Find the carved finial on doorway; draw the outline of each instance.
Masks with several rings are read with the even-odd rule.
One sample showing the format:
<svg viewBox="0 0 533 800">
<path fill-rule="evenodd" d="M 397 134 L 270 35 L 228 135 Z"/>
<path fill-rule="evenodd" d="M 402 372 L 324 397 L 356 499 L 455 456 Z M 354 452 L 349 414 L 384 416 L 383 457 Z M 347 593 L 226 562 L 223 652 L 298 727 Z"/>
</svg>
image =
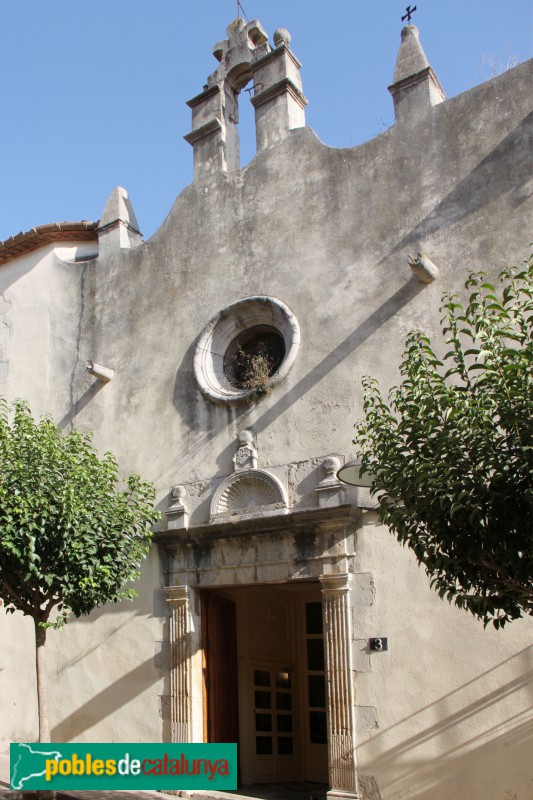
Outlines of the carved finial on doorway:
<svg viewBox="0 0 533 800">
<path fill-rule="evenodd" d="M 184 486 L 178 485 L 172 487 L 170 491 L 169 506 L 166 512 L 165 511 L 168 521 L 168 529 L 188 529 L 189 509 L 187 499 L 187 492 Z"/>
<path fill-rule="evenodd" d="M 337 472 L 341 465 L 340 460 L 335 456 L 329 456 L 323 460 L 321 467 L 323 477 L 316 488 L 318 507 L 321 508 L 338 506 L 346 503 L 346 493 L 344 487 L 337 477 Z"/>
<path fill-rule="evenodd" d="M 233 460 L 235 471 L 245 469 L 253 469 L 257 468 L 258 460 L 258 452 L 255 446 L 252 432 L 248 430 L 244 430 L 239 433 L 237 444 L 237 450 Z"/>
</svg>

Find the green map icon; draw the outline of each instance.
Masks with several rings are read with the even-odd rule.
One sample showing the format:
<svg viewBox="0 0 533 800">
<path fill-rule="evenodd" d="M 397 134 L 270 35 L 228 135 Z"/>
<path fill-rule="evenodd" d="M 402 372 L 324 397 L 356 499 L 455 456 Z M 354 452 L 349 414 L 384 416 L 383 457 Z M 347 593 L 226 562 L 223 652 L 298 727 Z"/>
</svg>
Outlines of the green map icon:
<svg viewBox="0 0 533 800">
<path fill-rule="evenodd" d="M 62 753 L 56 750 L 44 750 L 42 745 L 19 744 L 17 747 L 15 758 L 11 757 L 11 777 L 10 781 L 12 790 L 23 790 L 28 788 L 25 784 L 35 778 L 43 778 L 45 775 L 45 766 L 47 761 L 51 759 L 58 760 L 62 757 Z"/>
<path fill-rule="evenodd" d="M 16 791 L 45 790 L 131 790 L 230 789 L 235 789 L 237 784 L 237 746 L 233 743 L 101 743 L 14 743 L 10 744 L 11 789 Z"/>
</svg>

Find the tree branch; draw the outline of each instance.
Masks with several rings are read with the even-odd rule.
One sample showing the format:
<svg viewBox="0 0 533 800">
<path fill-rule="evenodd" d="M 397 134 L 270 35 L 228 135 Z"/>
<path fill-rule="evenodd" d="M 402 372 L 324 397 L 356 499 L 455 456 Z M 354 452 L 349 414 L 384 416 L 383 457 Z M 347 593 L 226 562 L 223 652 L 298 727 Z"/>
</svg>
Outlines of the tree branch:
<svg viewBox="0 0 533 800">
<path fill-rule="evenodd" d="M 533 602 L 533 587 L 525 585 L 516 580 L 494 577 L 487 577 L 487 581 L 508 588 Z M 482 566 L 495 571 L 498 571 L 499 567 L 488 562 L 483 559 L 480 562 Z"/>
<path fill-rule="evenodd" d="M 25 601 L 18 593 L 18 592 L 11 587 L 4 578 L 0 578 L 0 584 L 5 587 L 6 592 L 19 604 L 20 608 L 19 610 L 24 610 L 30 615 L 35 618 L 36 614 L 36 610 Z"/>
</svg>

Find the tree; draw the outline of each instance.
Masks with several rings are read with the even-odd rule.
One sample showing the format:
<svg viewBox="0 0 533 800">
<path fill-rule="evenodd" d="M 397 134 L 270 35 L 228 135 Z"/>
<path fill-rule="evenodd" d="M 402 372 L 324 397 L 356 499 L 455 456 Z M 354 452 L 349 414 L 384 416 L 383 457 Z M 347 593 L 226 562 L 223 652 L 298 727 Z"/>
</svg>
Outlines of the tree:
<svg viewBox="0 0 533 800">
<path fill-rule="evenodd" d="M 125 588 L 125 584 L 139 577 L 139 564 L 149 551 L 151 536 L 149 527 L 160 515 L 153 509 L 154 487 L 133 473 L 126 480 L 122 489 L 118 488 L 119 476 L 116 460 L 109 452 L 101 460 L 91 443 L 91 436 L 74 430 L 64 435 L 48 416 L 35 422 L 27 404 L 17 400 L 11 408 L 2 397 L 0 403 L 0 596 L 8 612 L 20 611 L 33 618 L 35 630 L 40 742 L 50 741 L 47 699 L 45 648 L 47 628 L 63 628 L 71 613 L 76 617 L 88 614 L 96 607 L 137 595 L 133 588 Z"/>
<path fill-rule="evenodd" d="M 402 383 L 390 391 L 388 403 L 383 397 L 376 379 L 364 378 L 364 419 L 356 423 L 356 445 L 366 471 L 372 473 L 372 493 L 377 495 L 380 520 L 389 527 L 401 543 L 411 548 L 431 579 L 438 594 L 498 628 L 526 613 L 533 613 L 533 256 L 521 272 L 510 268 L 499 275 L 504 289 L 499 295 L 483 274 L 471 274 L 464 287 L 472 293 L 464 308 L 456 295 L 443 296 L 442 334 L 449 351 L 439 360 L 426 333 L 414 331 L 409 334 L 401 367 Z"/>
</svg>

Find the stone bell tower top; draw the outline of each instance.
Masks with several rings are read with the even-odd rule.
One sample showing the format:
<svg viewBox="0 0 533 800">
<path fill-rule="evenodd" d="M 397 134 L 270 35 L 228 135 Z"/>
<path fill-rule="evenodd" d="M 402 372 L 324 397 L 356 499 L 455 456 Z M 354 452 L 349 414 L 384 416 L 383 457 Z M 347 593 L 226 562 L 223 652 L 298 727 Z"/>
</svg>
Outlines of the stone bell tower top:
<svg viewBox="0 0 533 800">
<path fill-rule="evenodd" d="M 413 25 L 407 25 L 401 31 L 401 43 L 396 63 L 393 82 L 389 89 L 393 97 L 396 117 L 400 122 L 422 111 L 424 107 L 436 105 L 445 99 L 444 91 L 426 56 L 419 39 L 419 32 L 417 27 Z"/>
<path fill-rule="evenodd" d="M 219 64 L 218 68 L 209 76 L 202 92 L 187 102 L 192 111 L 192 131 L 184 137 L 194 147 L 194 174 L 196 179 L 234 171 L 240 168 L 238 125 L 238 97 L 241 90 L 251 81 L 253 85 L 252 103 L 255 109 L 257 152 L 277 144 L 294 129 L 305 126 L 304 110 L 307 101 L 303 94 L 299 70 L 301 65 L 290 49 L 290 34 L 284 29 L 278 29 L 273 36 L 274 48 L 269 44 L 267 36 L 257 19 L 247 23 L 239 17 L 227 27 L 228 38 L 214 44 L 213 53 Z"/>
<path fill-rule="evenodd" d="M 213 48 L 213 54 L 220 63 L 220 67 L 207 79 L 207 86 L 211 87 L 227 79 L 238 91 L 246 85 L 252 77 L 251 64 L 253 60 L 271 51 L 268 41 L 268 37 L 259 22 L 255 20 L 247 23 L 239 17 L 229 25 L 226 31 L 228 39 L 216 43 Z"/>
</svg>

